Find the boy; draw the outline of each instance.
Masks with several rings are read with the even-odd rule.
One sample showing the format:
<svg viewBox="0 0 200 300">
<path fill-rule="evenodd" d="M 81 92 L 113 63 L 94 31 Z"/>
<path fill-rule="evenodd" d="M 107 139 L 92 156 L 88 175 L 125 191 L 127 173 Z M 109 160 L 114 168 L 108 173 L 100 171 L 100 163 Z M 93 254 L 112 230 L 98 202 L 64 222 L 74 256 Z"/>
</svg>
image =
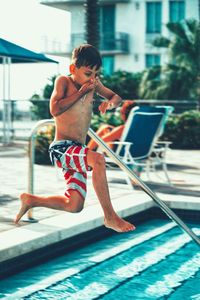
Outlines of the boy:
<svg viewBox="0 0 200 300">
<path fill-rule="evenodd" d="M 102 63 L 100 55 L 96 48 L 88 44 L 84 44 L 74 49 L 72 56 L 72 63 L 70 66 L 70 76 L 60 76 L 56 79 L 54 89 L 50 101 L 50 111 L 55 120 L 56 129 L 54 142 L 50 146 L 49 150 L 51 159 L 60 167 L 63 169 L 64 176 L 67 185 L 67 189 L 64 196 L 57 195 L 46 197 L 33 195 L 26 193 L 20 194 L 21 204 L 21 208 L 14 222 L 18 223 L 21 218 L 30 208 L 40 206 L 75 213 L 80 212 L 83 208 L 86 195 L 86 188 L 87 170 L 93 169 L 92 179 L 94 188 L 104 213 L 104 222 L 105 226 L 119 232 L 124 232 L 136 229 L 133 225 L 122 219 L 117 215 L 112 206 L 109 194 L 106 173 L 104 155 L 91 151 L 84 145 L 90 124 L 92 112 L 94 91 L 108 100 L 101 103 L 99 107 L 100 112 L 104 113 L 109 109 L 117 107 L 121 102 L 121 98 L 116 94 L 102 84 L 98 77 L 98 73 Z"/>
</svg>

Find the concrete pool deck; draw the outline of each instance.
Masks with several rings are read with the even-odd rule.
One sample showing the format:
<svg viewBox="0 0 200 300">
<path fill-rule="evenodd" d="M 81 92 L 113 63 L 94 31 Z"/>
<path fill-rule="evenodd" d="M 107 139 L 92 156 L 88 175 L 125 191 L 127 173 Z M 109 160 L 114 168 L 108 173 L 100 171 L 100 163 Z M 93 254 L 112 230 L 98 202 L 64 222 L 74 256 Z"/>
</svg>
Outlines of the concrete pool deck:
<svg viewBox="0 0 200 300">
<path fill-rule="evenodd" d="M 27 191 L 28 179 L 28 159 L 24 145 L 15 145 L 17 146 L 7 147 L 0 146 L 0 180 L 1 184 L 0 193 L 0 265 L 4 262 L 20 256 L 64 240 L 99 227 L 103 225 L 103 215 L 92 186 L 91 173 L 89 173 L 88 184 L 88 194 L 83 212 L 76 214 L 72 214 L 44 208 L 34 208 L 33 215 L 39 221 L 35 223 L 28 223 L 25 216 L 22 220 L 19 225 L 14 225 L 13 220 L 19 208 L 19 201 L 18 197 L 21 192 Z M 165 185 L 161 179 L 154 174 L 151 174 L 152 181 L 148 181 L 144 173 L 141 177 L 145 182 L 158 196 L 162 200 L 173 209 L 178 209 L 200 211 L 200 166 L 199 164 L 200 150 L 169 150 L 167 160 L 169 168 L 169 175 L 174 185 L 173 187 Z M 112 171 L 108 170 L 107 174 L 112 202 L 114 207 L 121 217 L 126 217 L 141 212 L 155 206 L 154 201 L 138 187 L 132 191 L 125 182 L 122 171 Z M 65 188 L 65 184 L 62 179 L 61 175 L 56 173 L 56 169 L 50 166 L 35 165 L 35 194 L 62 194 Z M 163 176 L 162 172 L 158 171 L 158 176 Z"/>
</svg>

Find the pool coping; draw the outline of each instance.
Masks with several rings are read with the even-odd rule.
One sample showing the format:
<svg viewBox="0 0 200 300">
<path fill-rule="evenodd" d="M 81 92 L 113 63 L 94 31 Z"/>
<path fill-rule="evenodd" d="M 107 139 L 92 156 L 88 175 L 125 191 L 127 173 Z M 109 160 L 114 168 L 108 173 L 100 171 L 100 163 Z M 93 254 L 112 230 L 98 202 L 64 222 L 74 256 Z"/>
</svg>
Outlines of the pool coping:
<svg viewBox="0 0 200 300">
<path fill-rule="evenodd" d="M 56 216 L 44 219 L 36 223 L 30 223 L 24 226 L 18 225 L 16 228 L 5 231 L 0 234 L 0 263 L 38 249 L 86 232 L 94 229 L 103 226 L 103 213 L 98 203 L 85 208 L 81 213 L 74 214 L 63 212 Z M 133 202 L 130 196 L 124 196 L 123 203 L 118 199 L 113 201 L 115 209 L 121 217 L 126 217 L 153 207 L 153 200 L 142 197 L 145 199 L 138 199 Z"/>
<path fill-rule="evenodd" d="M 36 251 L 46 247 L 48 248 L 54 244 L 74 238 L 79 238 L 80 235 L 92 231 L 96 230 L 101 227 L 104 227 L 104 230 L 113 232 L 112 230 L 108 229 L 103 226 L 103 214 L 99 204 L 95 204 L 87 207 L 79 214 L 73 214 L 62 212 L 58 215 L 41 220 L 37 223 L 30 223 L 24 226 L 20 226 L 20 225 L 13 229 L 0 233 L 0 266 L 3 266 L 4 271 L 6 274 L 6 263 L 10 261 L 9 266 L 12 270 L 12 260 L 23 258 L 24 255 L 34 253 Z M 114 199 L 113 204 L 114 208 L 121 217 L 126 218 L 146 211 L 157 206 L 149 196 L 138 192 L 134 193 L 135 200 L 131 199 L 130 195 L 124 195 L 123 200 L 119 199 Z M 188 210 L 200 212 L 200 203 L 197 198 L 193 198 L 188 201 L 188 197 L 181 197 L 181 200 L 173 199 L 173 195 L 166 195 L 165 193 L 163 201 L 171 208 L 186 211 Z"/>
</svg>

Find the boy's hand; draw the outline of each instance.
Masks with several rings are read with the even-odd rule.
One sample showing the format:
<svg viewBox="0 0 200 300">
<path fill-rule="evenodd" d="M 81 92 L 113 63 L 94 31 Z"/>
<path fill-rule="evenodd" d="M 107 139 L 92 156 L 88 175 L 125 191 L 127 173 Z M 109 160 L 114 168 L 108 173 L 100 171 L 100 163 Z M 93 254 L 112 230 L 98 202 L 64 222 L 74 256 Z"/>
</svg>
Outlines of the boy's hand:
<svg viewBox="0 0 200 300">
<path fill-rule="evenodd" d="M 83 95 L 91 91 L 95 88 L 96 84 L 97 83 L 93 80 L 89 80 L 91 81 L 84 83 L 86 84 L 83 84 L 79 90 L 79 93 L 80 91 Z"/>
<path fill-rule="evenodd" d="M 113 103 L 109 101 L 105 101 L 101 103 L 98 108 L 99 108 L 99 111 L 103 114 L 108 110 L 110 110 L 114 108 L 114 103 Z"/>
</svg>

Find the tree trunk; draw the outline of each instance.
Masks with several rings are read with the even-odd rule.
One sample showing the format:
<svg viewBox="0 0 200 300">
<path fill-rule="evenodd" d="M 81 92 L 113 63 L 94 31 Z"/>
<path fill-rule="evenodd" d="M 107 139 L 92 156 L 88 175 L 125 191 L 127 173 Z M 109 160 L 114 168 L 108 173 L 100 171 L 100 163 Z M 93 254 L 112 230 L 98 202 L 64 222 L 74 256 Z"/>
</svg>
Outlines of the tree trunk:
<svg viewBox="0 0 200 300">
<path fill-rule="evenodd" d="M 200 21 L 200 0 L 198 1 L 198 5 L 199 17 L 199 23 Z"/>
<path fill-rule="evenodd" d="M 198 67 L 197 83 L 197 93 L 198 97 L 199 109 L 200 107 L 200 0 L 198 0 L 198 4 L 199 18 L 199 22 L 197 31 L 198 45 L 197 50 L 198 48 L 198 63 L 197 61 Z"/>
<path fill-rule="evenodd" d="M 99 23 L 99 5 L 98 0 L 86 0 L 85 6 L 86 18 L 86 27 L 85 25 L 86 39 L 87 43 L 88 43 L 94 46 L 98 49 L 99 47 L 100 42 Z"/>
<path fill-rule="evenodd" d="M 197 51 L 198 51 L 197 56 L 197 63 L 196 61 L 197 67 L 197 74 L 195 84 L 195 96 L 198 103 L 198 108 L 200 111 L 200 0 L 198 0 L 198 17 L 199 17 L 197 29 L 196 35 Z"/>
</svg>

